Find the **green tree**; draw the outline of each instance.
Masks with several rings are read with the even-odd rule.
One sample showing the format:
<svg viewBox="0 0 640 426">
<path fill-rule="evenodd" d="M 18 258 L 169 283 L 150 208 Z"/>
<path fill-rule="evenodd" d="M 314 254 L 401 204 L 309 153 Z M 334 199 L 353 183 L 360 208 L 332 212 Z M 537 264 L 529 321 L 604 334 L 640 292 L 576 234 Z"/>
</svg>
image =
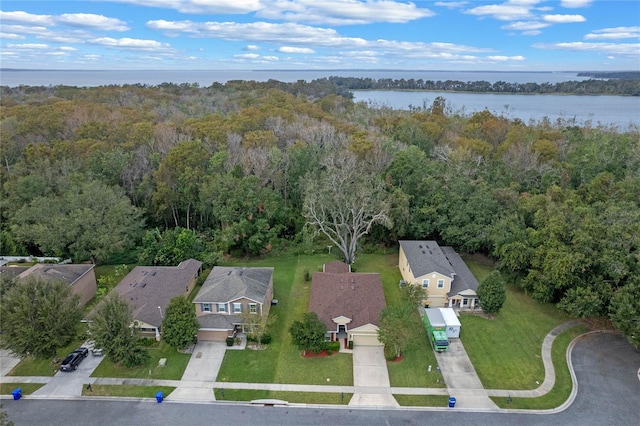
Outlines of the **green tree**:
<svg viewBox="0 0 640 426">
<path fill-rule="evenodd" d="M 196 334 L 199 328 L 199 324 L 196 318 L 194 306 L 185 297 L 178 296 L 171 299 L 169 304 L 166 309 L 165 316 L 162 323 L 162 337 L 168 344 L 177 349 L 184 349 L 196 342 Z"/>
<path fill-rule="evenodd" d="M 308 350 L 314 353 L 318 353 L 325 349 L 326 345 L 325 339 L 326 331 L 326 327 L 319 319 L 315 312 L 308 312 L 303 315 L 302 321 L 296 320 L 293 322 L 289 330 L 292 337 L 293 344 L 301 350 L 305 352 Z"/>
<path fill-rule="evenodd" d="M 609 315 L 613 323 L 622 333 L 632 345 L 636 348 L 640 347 L 640 279 L 636 276 L 634 281 L 619 289 L 615 292 L 611 300 Z"/>
<path fill-rule="evenodd" d="M 259 349 L 262 349 L 262 341 L 264 336 L 269 333 L 269 331 L 275 322 L 277 318 L 275 314 L 265 315 L 259 315 L 249 312 L 244 312 L 241 316 L 245 330 L 249 330 L 247 334 L 255 340 Z"/>
<path fill-rule="evenodd" d="M 201 259 L 202 252 L 205 250 L 204 244 L 195 231 L 178 227 L 179 228 L 169 229 L 162 232 L 156 228 L 147 230 L 142 240 L 142 248 L 139 254 L 139 259 L 140 263 L 161 266 L 174 266 L 187 259 Z"/>
<path fill-rule="evenodd" d="M 420 285 L 407 284 L 400 290 L 404 300 L 411 306 L 416 308 L 422 305 L 424 301 L 428 297 L 427 290 Z"/>
<path fill-rule="evenodd" d="M 406 326 L 412 322 L 411 317 L 416 313 L 416 307 L 408 303 L 402 303 L 397 305 L 387 306 L 381 311 L 380 318 L 380 325 L 378 331 L 378 338 L 385 346 L 385 350 L 398 358 L 414 339 L 415 340 L 417 331 L 423 329 Z"/>
<path fill-rule="evenodd" d="M 484 312 L 488 314 L 497 314 L 500 310 L 506 300 L 506 291 L 504 279 L 499 271 L 494 270 L 479 285 L 477 291 L 481 306 Z"/>
<path fill-rule="evenodd" d="M 133 316 L 130 305 L 116 292 L 112 291 L 100 302 L 90 320 L 90 331 L 96 347 L 101 347 L 112 362 L 130 367 L 144 363 L 148 359 L 149 355 L 147 351 L 138 346 L 136 331 L 133 326 Z"/>
<path fill-rule="evenodd" d="M 56 351 L 70 342 L 77 334 L 79 322 L 82 317 L 82 309 L 79 305 L 79 296 L 73 293 L 69 285 L 63 282 L 48 282 L 38 279 L 21 279 L 3 295 L 0 310 L 1 323 L 0 344 L 15 354 L 22 357 L 29 355 L 37 358 L 55 355 Z"/>
</svg>

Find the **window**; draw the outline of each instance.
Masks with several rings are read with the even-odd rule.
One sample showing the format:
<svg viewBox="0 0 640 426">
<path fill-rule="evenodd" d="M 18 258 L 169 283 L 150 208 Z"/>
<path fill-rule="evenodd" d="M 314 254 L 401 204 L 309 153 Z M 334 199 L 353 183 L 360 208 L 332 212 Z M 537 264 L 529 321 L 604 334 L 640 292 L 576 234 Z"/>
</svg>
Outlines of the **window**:
<svg viewBox="0 0 640 426">
<path fill-rule="evenodd" d="M 201 303 L 201 311 L 204 312 L 212 312 L 212 304 L 210 303 Z"/>
<path fill-rule="evenodd" d="M 217 312 L 227 312 L 227 307 L 225 303 L 217 303 Z"/>
<path fill-rule="evenodd" d="M 469 299 L 468 298 L 464 298 L 463 301 L 462 305 L 465 306 L 467 306 L 469 302 Z"/>
<path fill-rule="evenodd" d="M 438 279 L 437 284 L 437 288 L 442 289 L 440 288 L 444 288 L 444 279 Z"/>
<path fill-rule="evenodd" d="M 423 279 L 422 282 L 422 288 L 429 288 L 429 280 L 427 279 Z"/>
<path fill-rule="evenodd" d="M 241 313 L 242 311 L 242 304 L 240 303 L 233 303 L 233 313 Z"/>
<path fill-rule="evenodd" d="M 248 308 L 249 306 L 249 313 L 250 313 L 254 314 L 257 313 L 257 304 L 253 303 L 249 303 Z"/>
</svg>

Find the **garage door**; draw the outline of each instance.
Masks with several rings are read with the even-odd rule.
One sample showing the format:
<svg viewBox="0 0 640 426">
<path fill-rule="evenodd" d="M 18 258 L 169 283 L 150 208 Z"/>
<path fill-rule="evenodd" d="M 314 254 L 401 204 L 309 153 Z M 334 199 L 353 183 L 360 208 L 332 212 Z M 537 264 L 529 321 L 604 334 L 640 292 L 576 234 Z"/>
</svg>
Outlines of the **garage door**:
<svg viewBox="0 0 640 426">
<path fill-rule="evenodd" d="M 361 334 L 357 335 L 353 335 L 354 346 L 379 346 L 383 345 L 379 342 L 377 335 L 373 334 Z"/>
</svg>

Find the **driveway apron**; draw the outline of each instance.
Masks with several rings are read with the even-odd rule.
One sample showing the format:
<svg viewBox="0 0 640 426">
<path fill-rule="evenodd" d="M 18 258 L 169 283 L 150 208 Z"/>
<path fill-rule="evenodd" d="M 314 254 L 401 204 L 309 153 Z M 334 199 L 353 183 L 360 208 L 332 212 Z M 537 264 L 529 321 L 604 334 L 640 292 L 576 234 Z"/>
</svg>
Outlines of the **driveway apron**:
<svg viewBox="0 0 640 426">
<path fill-rule="evenodd" d="M 353 350 L 353 363 L 354 385 L 355 391 L 353 396 L 349 403 L 352 406 L 400 406 L 391 394 L 391 390 L 386 361 L 384 357 L 384 348 L 381 346 L 355 346 Z"/>
<path fill-rule="evenodd" d="M 101 356 L 94 356 L 90 354 L 79 364 L 77 370 L 69 372 L 58 371 L 48 383 L 33 393 L 34 396 L 53 397 L 61 398 L 68 397 L 76 397 L 82 395 L 83 385 L 93 383 L 96 379 L 90 377 L 95 369 L 104 358 Z"/>
<path fill-rule="evenodd" d="M 213 391 L 213 383 L 215 382 L 226 351 L 226 342 L 214 342 L 202 341 L 197 343 L 194 349 L 190 360 L 186 368 L 179 385 L 166 399 L 171 400 L 194 401 L 215 401 L 215 397 Z"/>
<path fill-rule="evenodd" d="M 449 342 L 449 348 L 447 352 L 436 353 L 436 358 L 448 389 L 451 396 L 456 398 L 456 407 L 464 408 L 497 410 L 498 408 L 488 396 L 466 352 L 462 343 L 459 339 L 451 339 Z"/>
</svg>

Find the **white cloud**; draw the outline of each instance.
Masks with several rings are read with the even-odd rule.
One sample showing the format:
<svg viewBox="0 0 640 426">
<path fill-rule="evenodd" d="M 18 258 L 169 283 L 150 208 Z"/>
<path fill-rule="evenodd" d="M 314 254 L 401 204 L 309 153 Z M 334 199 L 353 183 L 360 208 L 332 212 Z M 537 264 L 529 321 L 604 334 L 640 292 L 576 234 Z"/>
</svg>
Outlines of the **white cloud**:
<svg viewBox="0 0 640 426">
<path fill-rule="evenodd" d="M 244 14 L 257 11 L 263 7 L 260 0 L 110 0 L 117 2 L 159 8 L 172 9 L 187 14 Z"/>
<path fill-rule="evenodd" d="M 548 27 L 552 24 L 536 21 L 517 21 L 503 26 L 500 28 L 505 30 L 522 31 L 526 31 L 537 30 Z"/>
<path fill-rule="evenodd" d="M 365 24 L 379 22 L 404 23 L 418 19 L 434 16 L 434 12 L 425 8 L 419 8 L 413 3 L 407 3 L 390 0 L 297 0 L 266 0 L 264 8 L 257 12 L 257 16 L 268 19 L 331 25 L 344 25 Z"/>
<path fill-rule="evenodd" d="M 588 40 L 601 39 L 611 39 L 634 38 L 640 38 L 640 26 L 633 27 L 623 27 L 607 28 L 593 31 L 583 37 Z"/>
<path fill-rule="evenodd" d="M 581 15 L 563 15 L 558 14 L 554 15 L 544 15 L 543 18 L 544 21 L 554 23 L 568 23 L 585 22 L 586 18 Z"/>
<path fill-rule="evenodd" d="M 107 47 L 137 50 L 169 50 L 170 48 L 169 44 L 159 42 L 154 40 L 147 40 L 127 38 L 123 38 L 117 39 L 109 37 L 103 37 L 99 38 L 96 38 L 89 41 L 90 43 Z"/>
<path fill-rule="evenodd" d="M 77 51 L 77 49 L 73 47 L 69 46 L 61 46 L 59 49 L 63 51 Z"/>
<path fill-rule="evenodd" d="M 531 18 L 533 15 L 531 11 L 532 7 L 537 3 L 537 0 L 511 0 L 501 4 L 484 5 L 478 6 L 467 10 L 463 13 L 479 16 L 491 16 L 496 19 L 509 21 L 513 20 Z"/>
<path fill-rule="evenodd" d="M 592 0 L 562 0 L 561 2 L 561 6 L 565 8 L 581 8 L 589 6 L 594 1 Z"/>
<path fill-rule="evenodd" d="M 285 53 L 307 54 L 312 54 L 316 52 L 313 49 L 301 47 L 283 46 L 278 49 L 278 51 Z"/>
<path fill-rule="evenodd" d="M 503 62 L 510 61 L 524 61 L 525 57 L 520 55 L 516 56 L 510 56 L 494 55 L 492 56 L 487 56 L 487 59 L 495 61 Z"/>
<path fill-rule="evenodd" d="M 559 43 L 539 43 L 533 44 L 533 48 L 548 50 L 582 51 L 600 52 L 607 54 L 613 54 L 630 55 L 640 57 L 640 43 L 619 43 L 598 43 L 576 42 L 563 42 Z"/>
<path fill-rule="evenodd" d="M 246 50 L 258 50 L 260 49 L 259 46 L 255 45 L 248 45 L 247 47 L 246 45 Z"/>
<path fill-rule="evenodd" d="M 7 33 L 1 32 L 0 35 L 0 39 L 22 40 L 24 40 L 25 38 L 27 38 L 22 35 L 11 33 Z"/>
<path fill-rule="evenodd" d="M 252 59 L 256 59 L 260 57 L 260 55 L 258 54 L 252 53 L 248 53 L 246 54 L 242 54 L 234 55 L 235 58 Z"/>
<path fill-rule="evenodd" d="M 450 9 L 460 8 L 465 6 L 470 3 L 467 1 L 438 1 L 433 4 L 436 6 L 442 7 L 446 7 Z"/>
<path fill-rule="evenodd" d="M 106 31 L 127 31 L 129 29 L 125 22 L 115 18 L 109 18 L 102 15 L 81 13 L 75 13 L 73 14 L 63 14 L 57 17 L 56 21 L 70 26 L 74 26 L 98 29 Z"/>
<path fill-rule="evenodd" d="M 25 43 L 21 44 L 8 44 L 7 47 L 13 49 L 36 49 L 40 50 L 49 49 L 49 45 L 45 44 L 37 43 Z"/>
<path fill-rule="evenodd" d="M 6 21 L 21 24 L 26 24 L 31 25 L 35 24 L 40 25 L 52 25 L 53 21 L 52 16 L 48 15 L 38 15 L 29 13 L 22 11 L 16 11 L 8 12 L 0 11 L 0 20 L 4 25 Z"/>
</svg>

